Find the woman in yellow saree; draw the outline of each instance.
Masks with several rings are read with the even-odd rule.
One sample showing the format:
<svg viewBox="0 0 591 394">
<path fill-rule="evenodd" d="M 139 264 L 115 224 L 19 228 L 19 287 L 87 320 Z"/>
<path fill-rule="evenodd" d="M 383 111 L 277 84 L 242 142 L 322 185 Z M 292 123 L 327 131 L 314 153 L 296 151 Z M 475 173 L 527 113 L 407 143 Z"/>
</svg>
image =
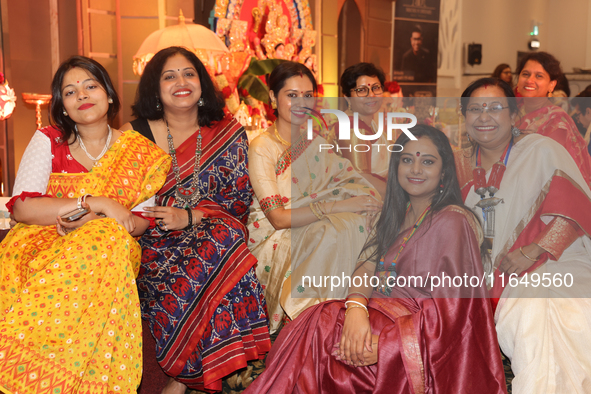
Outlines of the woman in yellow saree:
<svg viewBox="0 0 591 394">
<path fill-rule="evenodd" d="M 130 209 L 152 197 L 163 184 L 169 167 L 169 157 L 152 143 L 134 131 L 121 132 L 110 128 L 107 121 L 117 114 L 120 104 L 106 70 L 92 59 L 76 56 L 61 64 L 52 83 L 51 117 L 55 125 L 37 131 L 24 154 L 15 184 L 14 197 L 7 205 L 19 223 L 9 233 L 0 246 L 0 391 L 8 393 L 135 393 L 141 378 L 142 363 L 140 311 L 135 279 L 139 268 L 141 249 L 133 237 L 144 232 L 150 222 L 131 213 Z M 64 220 L 77 206 L 89 210 L 80 219 L 70 222 Z"/>
</svg>

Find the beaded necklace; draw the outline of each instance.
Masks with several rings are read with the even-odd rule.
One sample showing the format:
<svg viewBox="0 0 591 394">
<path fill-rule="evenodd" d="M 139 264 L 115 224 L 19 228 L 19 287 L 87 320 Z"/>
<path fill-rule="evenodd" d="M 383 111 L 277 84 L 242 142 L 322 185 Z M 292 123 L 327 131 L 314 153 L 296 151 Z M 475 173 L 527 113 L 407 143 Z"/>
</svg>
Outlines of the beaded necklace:
<svg viewBox="0 0 591 394">
<path fill-rule="evenodd" d="M 191 183 L 189 188 L 182 187 L 180 176 L 180 168 L 177 161 L 176 152 L 174 145 L 173 138 L 170 132 L 168 123 L 165 119 L 168 134 L 167 138 L 169 149 L 169 153 L 172 159 L 172 167 L 176 183 L 175 198 L 175 203 L 180 203 L 183 208 L 192 207 L 198 202 L 201 196 L 199 185 L 200 162 L 201 158 L 201 147 L 202 139 L 200 126 L 198 129 L 198 134 L 196 138 L 196 143 L 195 160 Z"/>
<path fill-rule="evenodd" d="M 418 218 L 414 224 L 409 234 L 403 238 L 403 240 L 396 254 L 388 266 L 386 266 L 385 259 L 385 255 L 380 258 L 376 271 L 379 281 L 377 291 L 388 296 L 391 294 L 392 288 L 388 282 L 389 277 L 395 277 L 396 275 L 395 267 L 398 259 L 408 242 L 415 233 L 432 207 L 429 205 Z M 409 212 L 411 207 L 410 203 L 407 203 L 407 207 L 405 217 Z"/>
<path fill-rule="evenodd" d="M 500 203 L 504 203 L 504 200 L 494 196 L 499 189 L 506 167 L 511 150 L 514 142 L 512 137 L 500 158 L 492 167 L 491 172 L 487 183 L 486 176 L 486 172 L 481 165 L 481 152 L 478 145 L 476 155 L 476 166 L 473 170 L 474 182 L 474 192 L 482 198 L 475 206 L 482 209 L 484 223 L 483 230 L 485 238 L 494 238 L 495 216 L 495 207 Z M 485 198 L 488 191 L 489 197 Z"/>
</svg>

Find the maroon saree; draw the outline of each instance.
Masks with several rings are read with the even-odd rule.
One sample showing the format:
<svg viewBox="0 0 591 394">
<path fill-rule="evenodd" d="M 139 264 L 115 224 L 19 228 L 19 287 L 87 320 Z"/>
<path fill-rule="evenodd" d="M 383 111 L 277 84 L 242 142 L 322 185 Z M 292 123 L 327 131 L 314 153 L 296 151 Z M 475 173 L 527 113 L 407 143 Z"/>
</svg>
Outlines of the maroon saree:
<svg viewBox="0 0 591 394">
<path fill-rule="evenodd" d="M 329 301 L 310 308 L 282 330 L 268 357 L 266 371 L 246 389 L 246 393 L 435 393 L 506 393 L 505 379 L 490 306 L 485 287 L 470 287 L 460 290 L 431 292 L 428 284 L 421 287 L 393 287 L 390 299 L 375 291 L 369 305 L 370 322 L 373 334 L 379 334 L 378 363 L 367 367 L 350 367 L 331 356 L 333 345 L 340 341 L 345 309 L 343 301 Z M 398 260 L 397 276 L 419 276 L 426 280 L 428 275 L 473 276 L 482 278 L 483 272 L 477 238 L 475 234 L 478 225 L 471 214 L 457 207 L 448 207 L 423 223 L 404 249 Z M 393 255 L 403 240 L 400 235 L 388 254 Z M 442 298 L 460 294 L 463 298 Z"/>
</svg>

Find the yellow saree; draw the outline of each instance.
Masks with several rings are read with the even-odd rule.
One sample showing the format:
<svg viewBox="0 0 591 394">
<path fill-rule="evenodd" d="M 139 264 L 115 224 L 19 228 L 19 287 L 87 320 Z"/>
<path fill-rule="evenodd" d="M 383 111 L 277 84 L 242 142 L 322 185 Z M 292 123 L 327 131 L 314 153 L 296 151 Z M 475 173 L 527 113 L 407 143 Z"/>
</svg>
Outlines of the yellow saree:
<svg viewBox="0 0 591 394">
<path fill-rule="evenodd" d="M 141 318 L 135 281 L 141 258 L 141 248 L 132 236 L 112 218 L 91 221 L 62 237 L 57 234 L 55 226 L 43 226 L 19 224 L 12 229 L 1 244 L 0 263 L 0 391 L 11 393 L 135 393 L 140 382 L 142 369 Z M 171 159 L 152 143 L 134 131 L 125 131 L 89 173 L 51 173 L 46 194 L 60 198 L 74 198 L 84 194 L 107 196 L 130 209 L 154 195 L 164 183 Z"/>
</svg>

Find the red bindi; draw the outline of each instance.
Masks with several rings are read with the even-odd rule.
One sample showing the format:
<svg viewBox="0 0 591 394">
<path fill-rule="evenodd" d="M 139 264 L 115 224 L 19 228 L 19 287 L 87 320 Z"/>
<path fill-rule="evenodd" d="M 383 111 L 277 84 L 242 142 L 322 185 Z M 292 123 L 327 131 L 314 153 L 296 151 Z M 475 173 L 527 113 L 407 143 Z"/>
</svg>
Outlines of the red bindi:
<svg viewBox="0 0 591 394">
<path fill-rule="evenodd" d="M 76 81 L 76 83 L 79 83 L 79 81 Z"/>
<path fill-rule="evenodd" d="M 420 156 L 420 152 L 416 152 L 416 156 L 419 157 Z"/>
</svg>

